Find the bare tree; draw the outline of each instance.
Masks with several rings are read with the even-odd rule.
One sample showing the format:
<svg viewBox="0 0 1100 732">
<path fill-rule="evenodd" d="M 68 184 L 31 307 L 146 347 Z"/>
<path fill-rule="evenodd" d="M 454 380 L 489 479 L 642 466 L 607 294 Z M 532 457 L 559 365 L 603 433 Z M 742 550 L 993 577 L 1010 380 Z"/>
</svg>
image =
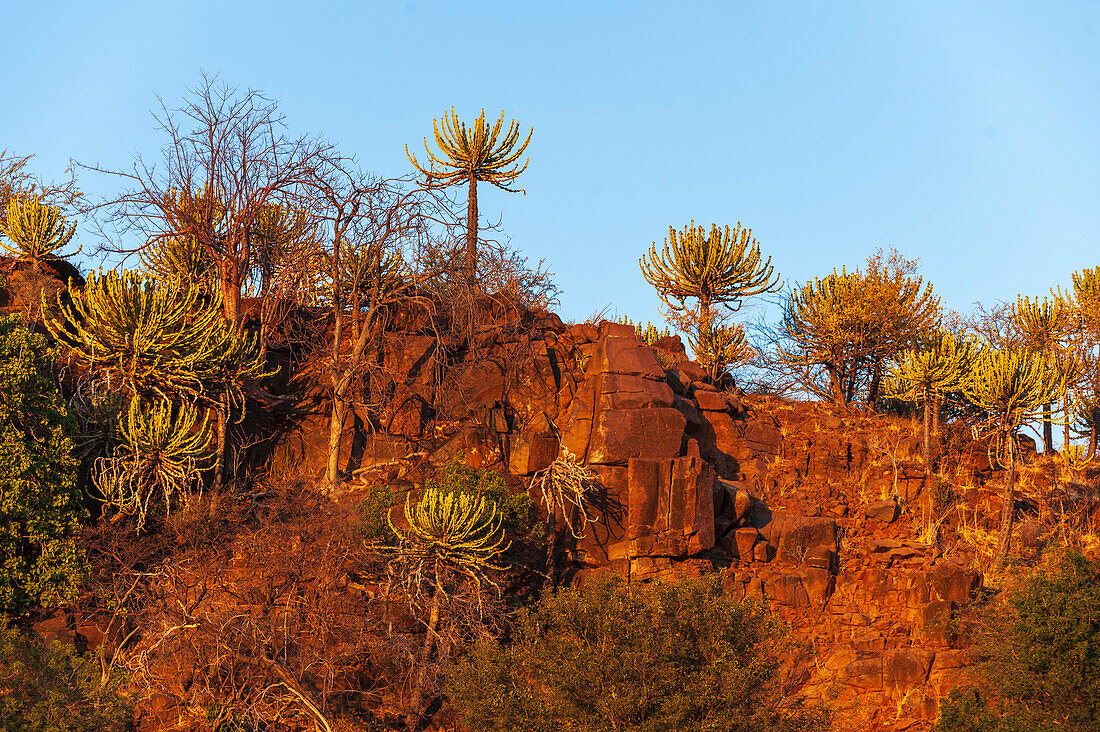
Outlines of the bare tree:
<svg viewBox="0 0 1100 732">
<path fill-rule="evenodd" d="M 449 270 L 454 256 L 438 256 L 438 248 L 455 247 L 437 239 L 432 224 L 445 222 L 446 210 L 436 206 L 437 201 L 420 189 L 405 190 L 401 182 L 368 176 L 355 168 L 334 162 L 315 178 L 320 238 L 323 244 L 333 321 L 331 345 L 326 367 L 332 402 L 327 459 L 326 480 L 329 487 L 339 483 L 341 438 L 350 408 L 349 390 L 362 368 L 367 347 L 382 335 L 381 314 L 398 302 L 432 308 L 431 284 Z"/>
<path fill-rule="evenodd" d="M 255 89 L 241 90 L 223 83 L 217 76 L 204 75 L 179 106 L 171 109 L 162 101 L 155 120 L 167 138 L 161 162 L 149 163 L 139 156 L 129 170 L 113 171 L 91 168 L 121 178 L 127 186 L 120 196 L 92 208 L 107 210 L 107 222 L 117 227 L 119 236 L 106 239 L 105 251 L 129 255 L 162 240 L 182 237 L 197 242 L 216 262 L 226 321 L 239 324 L 241 293 L 256 263 L 256 252 L 265 244 L 264 226 L 274 207 L 294 212 L 307 206 L 316 172 L 334 153 L 330 145 L 314 137 L 289 135 L 275 103 Z"/>
</svg>

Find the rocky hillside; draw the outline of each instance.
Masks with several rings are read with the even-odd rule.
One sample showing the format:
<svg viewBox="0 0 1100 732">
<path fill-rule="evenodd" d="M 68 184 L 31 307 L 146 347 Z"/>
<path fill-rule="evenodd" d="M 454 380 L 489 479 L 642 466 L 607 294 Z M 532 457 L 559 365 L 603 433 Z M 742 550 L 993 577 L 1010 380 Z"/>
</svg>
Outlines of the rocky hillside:
<svg viewBox="0 0 1100 732">
<path fill-rule="evenodd" d="M 578 583 L 603 572 L 645 582 L 719 571 L 730 593 L 764 599 L 785 622 L 784 673 L 789 694 L 825 703 L 835 711 L 838 730 L 927 730 L 943 697 L 969 662 L 966 640 L 951 621 L 983 590 L 983 547 L 999 512 L 999 487 L 983 446 L 945 428 L 937 473 L 921 465 L 916 425 L 905 419 L 718 390 L 674 336 L 646 345 L 632 327 L 611 323 L 566 325 L 555 315 L 491 302 L 492 325 L 468 337 L 460 347 L 441 339 L 439 324 L 420 312 L 394 312 L 370 368 L 388 376 L 381 396 L 363 397 L 344 435 L 344 493 L 326 497 L 313 492 L 324 467 L 328 405 L 315 377 L 291 372 L 298 361 L 290 350 L 273 354 L 287 368 L 267 385 L 277 405 L 293 401 L 293 409 L 265 412 L 270 475 L 279 477 L 282 489 L 179 518 L 157 548 L 96 545 L 117 574 L 102 580 L 120 598 L 126 593 L 126 556 L 133 576 L 157 566 L 151 602 L 143 613 L 124 617 L 95 605 L 67 610 L 38 623 L 39 632 L 111 655 L 126 638 L 148 701 L 141 706 L 142 730 L 200 728 L 215 710 L 194 708 L 195 688 L 275 676 L 293 694 L 375 716 L 381 725 L 399 705 L 386 679 L 399 672 L 420 630 L 385 594 L 380 567 L 350 527 L 363 495 L 384 484 L 397 494 L 418 490 L 432 470 L 461 456 L 468 464 L 506 472 L 514 491 L 532 490 L 532 478 L 566 450 L 599 475 L 599 491 L 588 501 L 593 523 L 565 548 L 564 579 Z M 1035 551 L 1053 520 L 1043 509 L 1055 497 L 1077 510 L 1095 494 L 1080 475 L 1070 481 L 1049 463 L 1034 459 L 1024 470 L 1020 546 Z M 230 664 L 209 645 L 242 654 Z M 444 709 L 435 726 L 450 729 Z"/>
</svg>

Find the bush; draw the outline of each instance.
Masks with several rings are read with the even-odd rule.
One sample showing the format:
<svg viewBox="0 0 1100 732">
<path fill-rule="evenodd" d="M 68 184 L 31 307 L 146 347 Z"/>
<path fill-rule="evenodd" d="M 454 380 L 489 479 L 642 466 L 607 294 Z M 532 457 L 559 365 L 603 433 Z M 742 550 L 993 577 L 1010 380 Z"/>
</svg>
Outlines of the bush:
<svg viewBox="0 0 1100 732">
<path fill-rule="evenodd" d="M 84 554 L 73 538 L 86 514 L 77 485 L 78 463 L 72 453 L 75 424 L 50 370 L 57 357 L 44 338 L 22 326 L 16 316 L 0 318 L 0 499 L 0 612 L 17 612 L 36 602 L 46 604 L 72 600 L 85 570 Z"/>
<path fill-rule="evenodd" d="M 99 660 L 91 654 L 78 655 L 72 645 L 56 643 L 46 646 L 22 635 L 4 620 L 0 620 L 0 730 L 15 732 L 91 732 L 126 729 L 132 712 L 125 700 L 118 695 L 122 678 L 118 674 L 110 675 L 102 685 Z"/>
<path fill-rule="evenodd" d="M 662 585 L 628 584 L 612 578 L 546 597 L 536 611 L 520 611 L 511 643 L 484 640 L 458 665 L 448 690 L 469 728 L 486 731 L 573 730 L 577 732 L 695 730 L 799 730 L 820 728 L 825 723 L 820 711 L 783 708 L 776 682 L 777 662 L 761 648 L 772 639 L 773 629 L 760 605 L 736 601 L 724 594 L 717 579 Z"/>
<path fill-rule="evenodd" d="M 1000 730 L 1100 730 L 1100 561 L 1088 559 L 1072 551 L 1063 558 L 1056 572 L 1036 572 L 1021 589 L 1011 593 L 1004 608 L 987 610 L 978 620 L 975 646 L 982 660 L 976 670 L 979 689 L 988 690 L 986 697 L 973 690 L 961 690 L 944 701 L 936 728 L 940 732 Z"/>
</svg>

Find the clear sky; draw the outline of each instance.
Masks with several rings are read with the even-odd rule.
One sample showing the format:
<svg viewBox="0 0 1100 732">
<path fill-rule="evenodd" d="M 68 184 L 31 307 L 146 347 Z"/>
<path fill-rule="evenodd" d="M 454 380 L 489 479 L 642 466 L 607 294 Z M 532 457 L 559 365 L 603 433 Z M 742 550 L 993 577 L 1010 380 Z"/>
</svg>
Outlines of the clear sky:
<svg viewBox="0 0 1100 732">
<path fill-rule="evenodd" d="M 1099 265 L 1097 234 L 1100 228 L 1100 8 L 1096 2 L 664 2 L 400 2 L 23 2 L 0 0 L 0 149 L 39 155 L 35 169 L 48 177 L 63 170 L 68 160 L 124 168 L 137 152 L 153 157 L 163 140 L 149 115 L 158 95 L 174 104 L 205 68 L 232 84 L 261 89 L 278 101 L 292 133 L 321 133 L 372 171 L 391 176 L 411 172 L 403 151 L 431 133 L 431 121 L 453 105 L 464 118 L 502 111 L 534 130 L 523 197 L 482 189 L 482 217 L 502 220 L 503 233 L 526 255 L 552 263 L 566 319 L 583 318 L 604 307 L 633 318 L 659 320 L 656 297 L 639 273 L 637 260 L 651 242 L 690 222 L 748 225 L 785 279 L 799 281 L 860 263 L 877 247 L 894 247 L 914 258 L 950 307 L 965 311 L 974 303 L 1046 293 L 1077 269 Z M 113 181 L 82 173 L 81 186 L 92 195 L 110 194 Z"/>
</svg>

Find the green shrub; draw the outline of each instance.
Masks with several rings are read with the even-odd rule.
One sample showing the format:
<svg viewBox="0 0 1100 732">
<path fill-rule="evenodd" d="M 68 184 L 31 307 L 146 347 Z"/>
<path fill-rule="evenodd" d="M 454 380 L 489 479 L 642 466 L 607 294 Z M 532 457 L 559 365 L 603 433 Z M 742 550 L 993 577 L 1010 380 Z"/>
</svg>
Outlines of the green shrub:
<svg viewBox="0 0 1100 732">
<path fill-rule="evenodd" d="M 598 581 L 545 598 L 536 611 L 520 611 L 511 642 L 483 641 L 458 665 L 448 690 L 468 727 L 482 731 L 662 732 L 666 730 L 812 730 L 824 726 L 823 714 L 817 710 L 783 708 L 776 682 L 777 661 L 763 647 L 773 640 L 773 629 L 760 605 L 737 601 L 724 594 L 718 580 L 686 581 L 673 585 L 626 583 L 615 579 Z"/>
<path fill-rule="evenodd" d="M 72 600 L 85 569 L 84 555 L 74 536 L 86 514 L 77 485 L 78 463 L 73 454 L 74 421 L 50 372 L 56 356 L 44 337 L 23 327 L 16 316 L 0 318 L 0 612 L 17 612 L 34 602 L 45 604 Z"/>
<path fill-rule="evenodd" d="M 1100 561 L 1087 559 L 1077 552 L 1067 553 L 1055 572 L 1037 571 L 1020 590 L 1010 593 L 1006 607 L 988 609 L 978 618 L 975 647 L 982 661 L 974 671 L 984 696 L 973 690 L 959 691 L 944 701 L 936 728 L 939 732 L 1002 730 L 1100 730 Z"/>
<path fill-rule="evenodd" d="M 101 671 L 98 659 L 92 654 L 79 655 L 71 645 L 56 643 L 46 646 L 21 634 L 4 620 L 0 618 L 0 730 L 7 732 L 94 732 L 126 729 L 132 714 L 127 702 L 120 694 L 121 676 L 117 672 L 108 676 L 105 683 L 101 683 Z"/>
<path fill-rule="evenodd" d="M 391 509 L 398 504 L 389 486 L 385 485 L 367 487 L 358 508 L 360 516 L 360 531 L 365 541 L 370 544 L 394 546 L 397 538 L 389 526 L 387 517 Z"/>
</svg>

